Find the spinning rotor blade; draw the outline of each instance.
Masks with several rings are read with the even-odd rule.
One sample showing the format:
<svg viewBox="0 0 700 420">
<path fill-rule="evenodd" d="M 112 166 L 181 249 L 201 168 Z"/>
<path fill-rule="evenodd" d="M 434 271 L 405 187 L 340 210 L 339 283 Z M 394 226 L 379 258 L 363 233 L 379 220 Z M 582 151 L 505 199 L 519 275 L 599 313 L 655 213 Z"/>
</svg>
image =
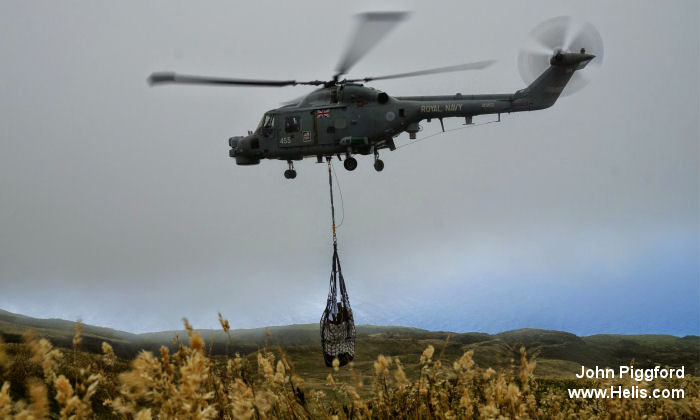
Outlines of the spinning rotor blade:
<svg viewBox="0 0 700 420">
<path fill-rule="evenodd" d="M 482 61 L 457 65 L 443 67 L 411 72 L 389 75 L 373 77 L 368 77 L 361 79 L 351 79 L 346 81 L 351 82 L 357 82 L 362 81 L 367 82 L 377 80 L 382 80 L 400 78 L 411 77 L 423 75 L 472 70 L 480 70 L 490 66 L 497 61 L 495 60 L 486 60 Z"/>
<path fill-rule="evenodd" d="M 528 51 L 520 51 L 518 58 L 518 67 L 521 78 L 527 85 L 531 84 L 537 77 L 549 67 L 551 58 L 553 54 L 552 52 L 547 53 Z"/>
<path fill-rule="evenodd" d="M 399 23 L 409 16 L 409 12 L 369 12 L 357 15 L 360 20 L 354 36 L 345 51 L 336 68 L 336 74 L 334 78 L 347 73 L 351 67 L 355 64 Z"/>
<path fill-rule="evenodd" d="M 602 61 L 604 54 L 603 42 L 601 36 L 593 25 L 589 23 L 586 23 L 579 27 L 577 32 L 575 32 L 570 40 L 567 39 L 566 50 L 574 52 L 584 47 L 587 53 L 595 55 L 597 57 L 589 64 L 599 67 L 602 65 Z"/>
<path fill-rule="evenodd" d="M 565 45 L 569 31 L 573 24 L 572 22 L 572 18 L 568 16 L 559 16 L 548 20 L 541 23 L 533 29 L 530 33 L 531 38 L 551 53 L 558 50 L 566 50 Z"/>
<path fill-rule="evenodd" d="M 284 81 L 274 80 L 240 79 L 214 78 L 210 77 L 183 75 L 168 72 L 152 73 L 148 80 L 149 85 L 164 84 L 168 83 L 177 84 L 192 84 L 215 85 L 250 86 L 257 86 L 278 87 L 300 85 L 323 85 L 323 81 L 300 82 L 293 80 Z"/>
<path fill-rule="evenodd" d="M 588 75 L 592 67 L 600 67 L 602 63 L 604 50 L 601 36 L 593 25 L 589 23 L 580 23 L 568 16 L 560 16 L 548 20 L 541 23 L 530 32 L 530 43 L 519 53 L 518 66 L 521 77 L 526 84 L 530 84 L 543 72 L 548 68 L 550 59 L 557 51 L 572 52 L 578 52 L 582 47 L 588 53 L 596 56 L 584 72 L 576 72 L 562 92 L 562 96 L 570 95 L 583 88 L 589 82 Z"/>
<path fill-rule="evenodd" d="M 578 28 L 567 41 L 566 48 L 567 51 L 579 51 L 582 47 L 588 53 L 596 56 L 587 67 L 585 72 L 576 72 L 561 94 L 566 96 L 574 93 L 580 90 L 588 84 L 590 80 L 591 74 L 601 67 L 604 54 L 603 43 L 601 36 L 592 24 L 585 23 Z"/>
</svg>

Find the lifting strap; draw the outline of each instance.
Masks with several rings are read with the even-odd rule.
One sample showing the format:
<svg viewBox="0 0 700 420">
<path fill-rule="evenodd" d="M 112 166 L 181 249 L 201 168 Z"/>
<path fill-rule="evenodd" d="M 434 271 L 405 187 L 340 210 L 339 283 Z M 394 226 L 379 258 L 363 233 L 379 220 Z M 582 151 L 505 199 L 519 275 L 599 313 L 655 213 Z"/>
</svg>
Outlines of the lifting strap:
<svg viewBox="0 0 700 420">
<path fill-rule="evenodd" d="M 336 227 L 335 223 L 334 204 L 333 192 L 332 183 L 332 175 L 331 158 L 327 158 L 329 178 L 330 200 L 331 205 L 332 225 L 332 235 L 333 239 L 334 251 L 337 251 L 337 246 Z"/>
<path fill-rule="evenodd" d="M 354 320 L 341 268 L 338 254 L 332 182 L 333 173 L 330 158 L 328 158 L 329 182 L 331 204 L 333 247 L 333 256 L 329 292 L 325 310 L 320 321 L 321 333 L 321 343 L 324 355 L 325 364 L 330 367 L 335 359 L 338 359 L 339 365 L 343 366 L 353 360 L 355 352 L 355 331 Z M 338 301 L 338 290 L 341 294 Z"/>
<path fill-rule="evenodd" d="M 344 304 L 347 299 L 347 295 L 341 269 L 337 247 L 337 241 L 334 206 L 334 198 L 332 184 L 332 165 L 331 158 L 327 158 L 329 178 L 329 187 L 331 208 L 332 224 L 333 253 L 332 268 L 330 287 L 329 300 L 336 301 L 337 293 L 337 283 L 338 277 L 340 277 L 341 299 Z"/>
<path fill-rule="evenodd" d="M 334 316 L 338 310 L 336 305 L 338 294 L 338 284 L 340 288 L 340 301 L 343 307 L 349 309 L 350 307 L 349 299 L 341 268 L 338 251 L 335 218 L 334 207 L 334 203 L 331 159 L 329 156 L 328 161 L 329 185 L 331 207 L 332 225 L 333 250 L 332 265 L 332 270 L 330 278 L 330 283 L 327 308 L 332 308 L 331 312 Z"/>
</svg>

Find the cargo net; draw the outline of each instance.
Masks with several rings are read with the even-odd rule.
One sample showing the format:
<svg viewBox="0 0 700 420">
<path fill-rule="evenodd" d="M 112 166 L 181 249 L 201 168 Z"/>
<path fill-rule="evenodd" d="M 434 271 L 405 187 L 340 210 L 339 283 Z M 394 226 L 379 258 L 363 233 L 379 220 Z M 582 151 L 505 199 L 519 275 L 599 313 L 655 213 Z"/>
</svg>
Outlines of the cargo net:
<svg viewBox="0 0 700 420">
<path fill-rule="evenodd" d="M 321 341 L 326 366 L 331 367 L 334 359 L 338 359 L 340 367 L 353 360 L 355 352 L 355 328 L 353 316 L 339 261 L 336 244 L 334 244 L 334 250 L 332 268 L 330 279 L 330 289 L 325 310 L 320 321 Z M 337 286 L 338 282 L 340 286 L 340 300 L 337 299 Z"/>
</svg>

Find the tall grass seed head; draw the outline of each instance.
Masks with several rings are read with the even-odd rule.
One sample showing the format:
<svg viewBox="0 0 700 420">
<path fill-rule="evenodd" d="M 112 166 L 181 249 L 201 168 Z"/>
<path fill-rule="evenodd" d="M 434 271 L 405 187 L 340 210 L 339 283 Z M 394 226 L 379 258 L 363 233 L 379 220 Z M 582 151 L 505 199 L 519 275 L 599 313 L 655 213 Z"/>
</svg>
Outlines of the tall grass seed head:
<svg viewBox="0 0 700 420">
<path fill-rule="evenodd" d="M 432 345 L 429 345 L 424 351 L 421 356 L 420 359 L 420 363 L 422 364 L 426 364 L 431 362 L 435 350 Z"/>
<path fill-rule="evenodd" d="M 108 366 L 113 366 L 116 362 L 116 356 L 111 345 L 110 344 L 106 342 L 102 342 L 103 362 Z"/>
<path fill-rule="evenodd" d="M 75 325 L 75 334 L 73 338 L 72 343 L 73 347 L 75 348 L 79 347 L 82 342 L 82 337 L 83 323 L 79 320 L 78 320 Z"/>
<path fill-rule="evenodd" d="M 221 326 L 225 333 L 228 333 L 230 329 L 230 325 L 228 320 L 223 318 L 222 314 L 219 311 L 218 316 L 218 318 Z"/>
<path fill-rule="evenodd" d="M 375 375 L 380 376 L 383 374 L 387 371 L 389 366 L 392 362 L 392 361 L 391 357 L 387 357 L 383 355 L 380 354 L 374 364 Z"/>
</svg>

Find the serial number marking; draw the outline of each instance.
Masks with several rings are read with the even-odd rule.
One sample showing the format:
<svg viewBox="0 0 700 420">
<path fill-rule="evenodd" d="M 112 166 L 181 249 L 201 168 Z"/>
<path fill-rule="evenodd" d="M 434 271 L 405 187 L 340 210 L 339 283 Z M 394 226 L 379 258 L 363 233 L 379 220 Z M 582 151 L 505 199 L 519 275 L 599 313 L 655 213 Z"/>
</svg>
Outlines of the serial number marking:
<svg viewBox="0 0 700 420">
<path fill-rule="evenodd" d="M 461 111 L 463 104 L 445 104 L 443 109 L 443 105 L 420 105 L 420 112 L 428 112 L 426 113 L 435 112 L 448 112 Z"/>
<path fill-rule="evenodd" d="M 280 144 L 291 144 L 291 142 L 292 142 L 290 137 L 282 137 L 280 140 Z"/>
</svg>

